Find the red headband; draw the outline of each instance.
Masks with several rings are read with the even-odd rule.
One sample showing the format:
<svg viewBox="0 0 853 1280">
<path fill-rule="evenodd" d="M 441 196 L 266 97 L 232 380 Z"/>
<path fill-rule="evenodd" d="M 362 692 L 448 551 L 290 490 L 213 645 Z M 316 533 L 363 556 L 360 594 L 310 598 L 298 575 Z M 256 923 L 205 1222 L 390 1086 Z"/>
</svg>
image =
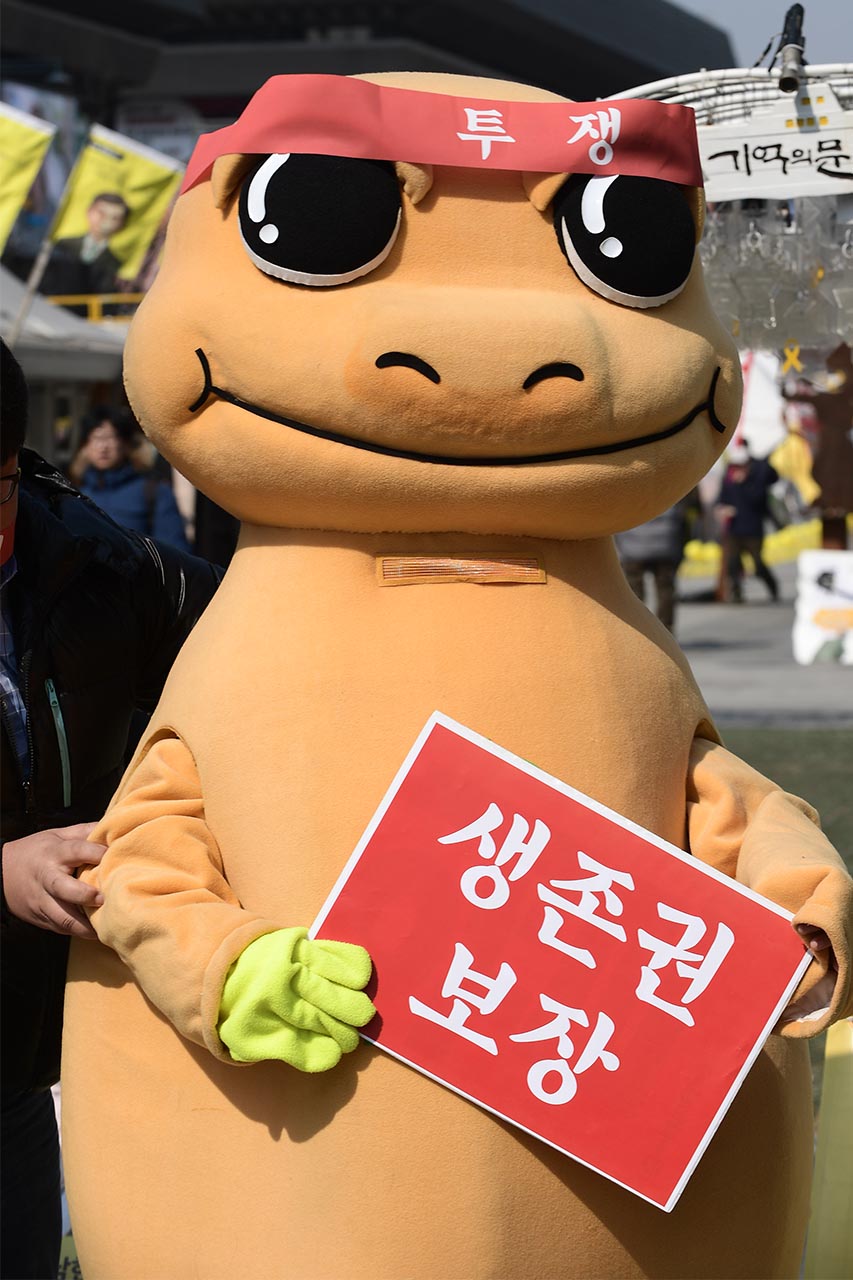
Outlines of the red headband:
<svg viewBox="0 0 853 1280">
<path fill-rule="evenodd" d="M 531 102 L 459 97 L 387 86 L 353 78 L 330 75 L 283 75 L 270 78 L 256 93 L 236 123 L 200 137 L 188 164 L 182 194 L 207 176 L 216 158 L 226 154 L 319 154 L 464 167 L 544 173 L 573 172 L 646 176 L 701 188 L 702 177 L 693 109 L 642 98 L 591 102 Z"/>
</svg>

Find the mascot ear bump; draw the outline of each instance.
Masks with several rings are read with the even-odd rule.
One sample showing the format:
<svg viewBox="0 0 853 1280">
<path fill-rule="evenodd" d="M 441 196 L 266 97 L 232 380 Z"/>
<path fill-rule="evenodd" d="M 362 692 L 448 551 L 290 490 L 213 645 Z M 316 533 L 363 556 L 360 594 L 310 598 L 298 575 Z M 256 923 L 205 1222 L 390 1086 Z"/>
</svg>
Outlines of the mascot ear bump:
<svg viewBox="0 0 853 1280">
<path fill-rule="evenodd" d="M 529 201 L 538 212 L 544 213 L 568 178 L 568 173 L 530 173 L 526 172 L 521 175 L 525 192 Z"/>
<path fill-rule="evenodd" d="M 216 208 L 223 210 L 249 170 L 254 157 L 241 154 L 232 154 L 219 156 L 214 162 L 211 173 L 211 187 Z"/>
<path fill-rule="evenodd" d="M 404 193 L 413 205 L 417 205 L 426 195 L 433 185 L 433 166 L 429 164 L 416 164 L 399 161 L 395 163 L 396 174 Z"/>
<path fill-rule="evenodd" d="M 529 201 L 539 212 L 544 213 L 568 178 L 568 173 L 555 174 L 525 173 L 522 176 L 523 185 Z M 696 230 L 695 239 L 697 245 L 701 239 L 705 222 L 706 204 L 703 188 L 692 187 L 685 190 L 686 198 L 692 214 Z"/>
</svg>

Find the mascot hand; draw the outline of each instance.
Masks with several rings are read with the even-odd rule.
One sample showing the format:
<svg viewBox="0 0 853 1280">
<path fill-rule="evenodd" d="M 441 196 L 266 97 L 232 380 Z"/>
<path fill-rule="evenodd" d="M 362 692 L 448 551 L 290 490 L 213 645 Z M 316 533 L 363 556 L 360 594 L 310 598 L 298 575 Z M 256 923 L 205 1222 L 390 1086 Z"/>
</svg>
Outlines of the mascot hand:
<svg viewBox="0 0 853 1280">
<path fill-rule="evenodd" d="M 323 940 L 309 940 L 305 928 L 288 928 L 263 935 L 248 946 L 231 967 L 224 985 L 219 1013 L 218 1035 L 236 1062 L 282 1060 L 305 1072 L 320 1072 L 335 1066 L 344 1053 L 353 1051 L 360 1040 L 356 1028 L 366 1025 L 377 1012 L 363 989 L 372 973 L 372 962 L 364 948 L 352 944 Z"/>
</svg>

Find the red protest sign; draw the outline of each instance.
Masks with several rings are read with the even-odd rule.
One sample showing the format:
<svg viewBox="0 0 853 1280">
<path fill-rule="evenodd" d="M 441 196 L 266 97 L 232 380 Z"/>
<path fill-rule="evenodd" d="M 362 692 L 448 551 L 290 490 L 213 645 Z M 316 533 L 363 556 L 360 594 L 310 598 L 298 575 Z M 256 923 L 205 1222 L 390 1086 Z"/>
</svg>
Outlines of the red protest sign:
<svg viewBox="0 0 853 1280">
<path fill-rule="evenodd" d="M 402 1060 L 667 1211 L 672 1209 L 758 1052 L 809 963 L 786 912 L 559 781 L 437 712 L 423 729 L 315 923 L 312 934 L 362 943 L 374 959 L 378 1017 L 364 1030 L 366 1038 Z"/>
</svg>

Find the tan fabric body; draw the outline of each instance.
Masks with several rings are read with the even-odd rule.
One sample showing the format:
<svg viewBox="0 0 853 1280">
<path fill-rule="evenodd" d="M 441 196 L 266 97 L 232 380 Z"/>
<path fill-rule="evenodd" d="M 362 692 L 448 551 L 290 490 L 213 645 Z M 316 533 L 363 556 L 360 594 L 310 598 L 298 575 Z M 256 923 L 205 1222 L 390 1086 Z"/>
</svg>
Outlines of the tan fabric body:
<svg viewBox="0 0 853 1280">
<path fill-rule="evenodd" d="M 767 875 L 760 817 L 753 824 L 748 864 L 737 865 L 744 823 L 769 803 L 778 829 L 798 828 L 795 861 L 811 878 L 794 884 L 793 896 L 804 902 L 840 863 L 814 825 L 767 782 L 706 740 L 714 733 L 681 653 L 619 575 L 609 540 L 573 544 L 524 539 L 319 534 L 248 529 L 220 592 L 179 659 L 148 738 L 162 739 L 132 771 L 97 836 L 112 844 L 99 876 L 108 902 L 93 920 L 171 1021 L 207 1049 L 184 1039 L 143 996 L 115 954 L 100 945 L 76 945 L 72 956 L 63 1078 L 66 1156 L 74 1229 L 86 1280 L 274 1278 L 403 1277 L 782 1276 L 796 1274 L 807 1208 L 811 1140 L 808 1066 L 804 1045 L 776 1036 L 756 1065 L 673 1215 L 657 1210 L 365 1044 L 322 1077 L 305 1076 L 280 1063 L 238 1068 L 211 1056 L 219 993 L 228 966 L 253 937 L 279 925 L 310 924 L 425 719 L 438 708 L 675 843 L 685 845 L 689 816 L 697 854 L 711 853 L 747 882 Z M 537 556 L 549 576 L 546 585 L 429 584 L 387 591 L 377 583 L 376 554 L 471 554 Z M 786 884 L 785 849 L 771 876 L 776 889 Z"/>
<path fill-rule="evenodd" d="M 803 1034 L 822 1023 L 792 1024 L 760 1057 L 673 1215 L 665 1214 L 365 1045 L 329 1072 L 311 1078 L 276 1062 L 241 1069 L 228 1062 L 214 1031 L 222 984 L 231 963 L 256 936 L 280 926 L 310 925 L 425 720 L 436 708 L 787 906 L 829 933 L 840 967 L 833 1015 L 849 1009 L 850 881 L 807 810 L 720 748 L 682 654 L 624 583 L 608 536 L 648 519 L 685 494 L 720 456 L 740 417 L 740 368 L 733 342 L 710 310 L 697 255 L 681 293 L 651 310 L 618 305 L 580 282 L 558 248 L 551 198 L 565 176 L 401 165 L 401 232 L 378 269 L 342 288 L 291 287 L 256 269 L 240 241 L 237 190 L 246 157 L 220 157 L 210 178 L 176 202 L 159 275 L 134 320 L 126 350 L 125 385 L 138 420 L 179 471 L 245 523 L 242 545 L 213 604 L 178 661 L 145 745 L 97 835 L 111 845 L 98 874 L 107 902 L 92 918 L 105 947 L 81 944 L 72 950 L 64 1072 L 66 1168 L 74 1227 L 86 1280 L 405 1280 L 795 1276 L 799 1265 L 811 1169 L 810 1089 Z M 548 580 L 528 586 L 468 581 L 382 587 L 375 557 L 477 558 L 539 561 Z M 533 88 L 464 77 L 387 75 L 388 82 L 461 96 L 554 98 Z M 441 374 L 438 383 L 380 356 L 413 353 Z M 530 376 L 565 360 L 583 370 L 583 380 Z M 685 191 L 699 235 L 702 200 Z"/>
</svg>

